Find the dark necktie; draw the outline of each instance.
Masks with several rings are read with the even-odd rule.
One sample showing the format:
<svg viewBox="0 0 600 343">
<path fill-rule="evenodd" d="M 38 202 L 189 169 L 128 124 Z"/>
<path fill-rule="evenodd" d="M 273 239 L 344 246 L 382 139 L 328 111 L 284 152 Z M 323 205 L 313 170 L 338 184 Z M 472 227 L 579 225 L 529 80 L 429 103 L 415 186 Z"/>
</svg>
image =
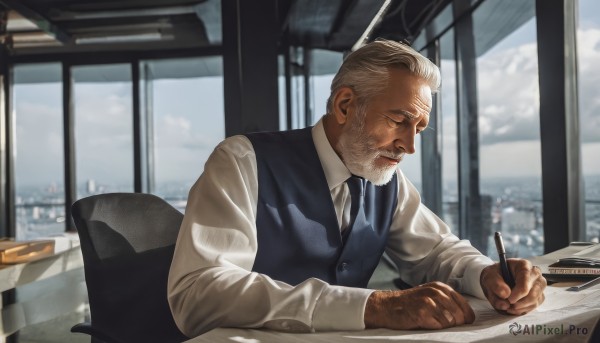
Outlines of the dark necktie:
<svg viewBox="0 0 600 343">
<path fill-rule="evenodd" d="M 351 233 L 357 234 L 366 228 L 370 227 L 369 223 L 366 219 L 364 208 L 364 192 L 367 180 L 353 175 L 347 181 L 351 198 L 351 203 L 350 222 L 348 227 L 343 234 L 344 244 Z"/>
</svg>

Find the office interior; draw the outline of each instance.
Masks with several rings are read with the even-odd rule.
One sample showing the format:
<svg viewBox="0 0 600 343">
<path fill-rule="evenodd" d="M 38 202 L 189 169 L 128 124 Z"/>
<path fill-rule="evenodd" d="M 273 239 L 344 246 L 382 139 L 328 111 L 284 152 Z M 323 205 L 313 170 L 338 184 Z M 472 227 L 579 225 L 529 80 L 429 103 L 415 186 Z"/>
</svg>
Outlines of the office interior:
<svg viewBox="0 0 600 343">
<path fill-rule="evenodd" d="M 400 167 L 421 193 L 422 202 L 449 224 L 454 232 L 494 259 L 493 232 L 502 232 L 509 257 L 535 257 L 564 247 L 574 241 L 598 242 L 600 233 L 600 96 L 596 92 L 600 72 L 600 4 L 593 0 L 160 0 L 0 0 L 0 104 L 0 237 L 27 240 L 76 232 L 71 216 L 71 203 L 89 195 L 112 192 L 140 192 L 158 195 L 184 213 L 188 192 L 214 147 L 226 137 L 249 132 L 296 129 L 314 125 L 324 114 L 330 83 L 345 54 L 376 38 L 402 40 L 435 62 L 442 71 L 442 88 L 436 94 L 428 128 L 417 143 L 417 153 L 404 159 Z M 39 342 L 90 341 L 87 336 L 68 333 L 70 327 L 90 315 L 84 305 L 71 312 L 55 314 L 55 318 L 29 326 L 8 337 L 6 341 Z M 63 284 L 59 275 L 33 288 L 3 292 L 3 305 L 44 292 L 45 283 Z M 82 270 L 74 278 L 83 283 Z"/>
</svg>

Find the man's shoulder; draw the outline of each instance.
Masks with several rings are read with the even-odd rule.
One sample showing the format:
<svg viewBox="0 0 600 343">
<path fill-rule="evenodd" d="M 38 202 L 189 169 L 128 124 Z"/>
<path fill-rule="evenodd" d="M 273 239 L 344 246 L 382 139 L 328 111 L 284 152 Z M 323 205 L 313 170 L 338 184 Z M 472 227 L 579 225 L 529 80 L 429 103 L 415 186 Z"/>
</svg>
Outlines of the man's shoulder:
<svg viewBox="0 0 600 343">
<path fill-rule="evenodd" d="M 305 139 L 313 137 L 311 131 L 313 127 L 307 127 L 305 128 L 279 131 L 261 132 L 257 132 L 245 134 L 245 136 L 249 138 L 251 142 L 258 141 L 276 142 L 279 141 L 294 141 L 300 139 Z"/>
<path fill-rule="evenodd" d="M 250 141 L 246 136 L 242 135 L 236 135 L 227 138 L 219 143 L 215 149 L 215 152 L 220 152 L 232 155 L 239 157 L 243 157 L 249 154 L 254 154 L 253 146 Z"/>
</svg>

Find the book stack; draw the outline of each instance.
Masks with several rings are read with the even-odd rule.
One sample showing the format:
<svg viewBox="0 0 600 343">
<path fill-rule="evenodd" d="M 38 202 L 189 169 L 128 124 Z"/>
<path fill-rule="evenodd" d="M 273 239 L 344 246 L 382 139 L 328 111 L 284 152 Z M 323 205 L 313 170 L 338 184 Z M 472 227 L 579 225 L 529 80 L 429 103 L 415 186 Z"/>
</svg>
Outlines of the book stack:
<svg viewBox="0 0 600 343">
<path fill-rule="evenodd" d="M 557 274 L 566 276 L 583 277 L 589 277 L 600 276 L 600 244 L 595 244 L 570 256 L 559 259 L 558 261 L 549 265 L 548 268 L 550 274 Z"/>
</svg>

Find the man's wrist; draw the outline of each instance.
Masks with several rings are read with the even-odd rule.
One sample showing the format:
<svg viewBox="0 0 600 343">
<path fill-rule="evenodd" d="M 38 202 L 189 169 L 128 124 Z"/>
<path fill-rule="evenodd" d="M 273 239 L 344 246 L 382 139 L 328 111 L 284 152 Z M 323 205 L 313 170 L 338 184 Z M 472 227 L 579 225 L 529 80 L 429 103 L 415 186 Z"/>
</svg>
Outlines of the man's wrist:
<svg viewBox="0 0 600 343">
<path fill-rule="evenodd" d="M 362 330 L 365 328 L 364 323 L 364 313 L 367 300 L 374 291 L 369 289 L 329 285 L 324 289 L 316 303 L 313 315 L 312 326 L 315 331 L 348 330 Z"/>
<path fill-rule="evenodd" d="M 386 300 L 384 300 L 386 291 L 375 291 L 368 298 L 365 306 L 364 319 L 365 328 L 377 328 L 381 326 L 382 304 Z"/>
<path fill-rule="evenodd" d="M 486 299 L 482 286 L 481 281 L 482 273 L 485 268 L 495 263 L 492 260 L 485 256 L 482 256 L 475 261 L 466 267 L 461 283 L 461 287 L 458 291 L 461 293 L 468 294 L 475 297 L 482 299 Z"/>
</svg>

